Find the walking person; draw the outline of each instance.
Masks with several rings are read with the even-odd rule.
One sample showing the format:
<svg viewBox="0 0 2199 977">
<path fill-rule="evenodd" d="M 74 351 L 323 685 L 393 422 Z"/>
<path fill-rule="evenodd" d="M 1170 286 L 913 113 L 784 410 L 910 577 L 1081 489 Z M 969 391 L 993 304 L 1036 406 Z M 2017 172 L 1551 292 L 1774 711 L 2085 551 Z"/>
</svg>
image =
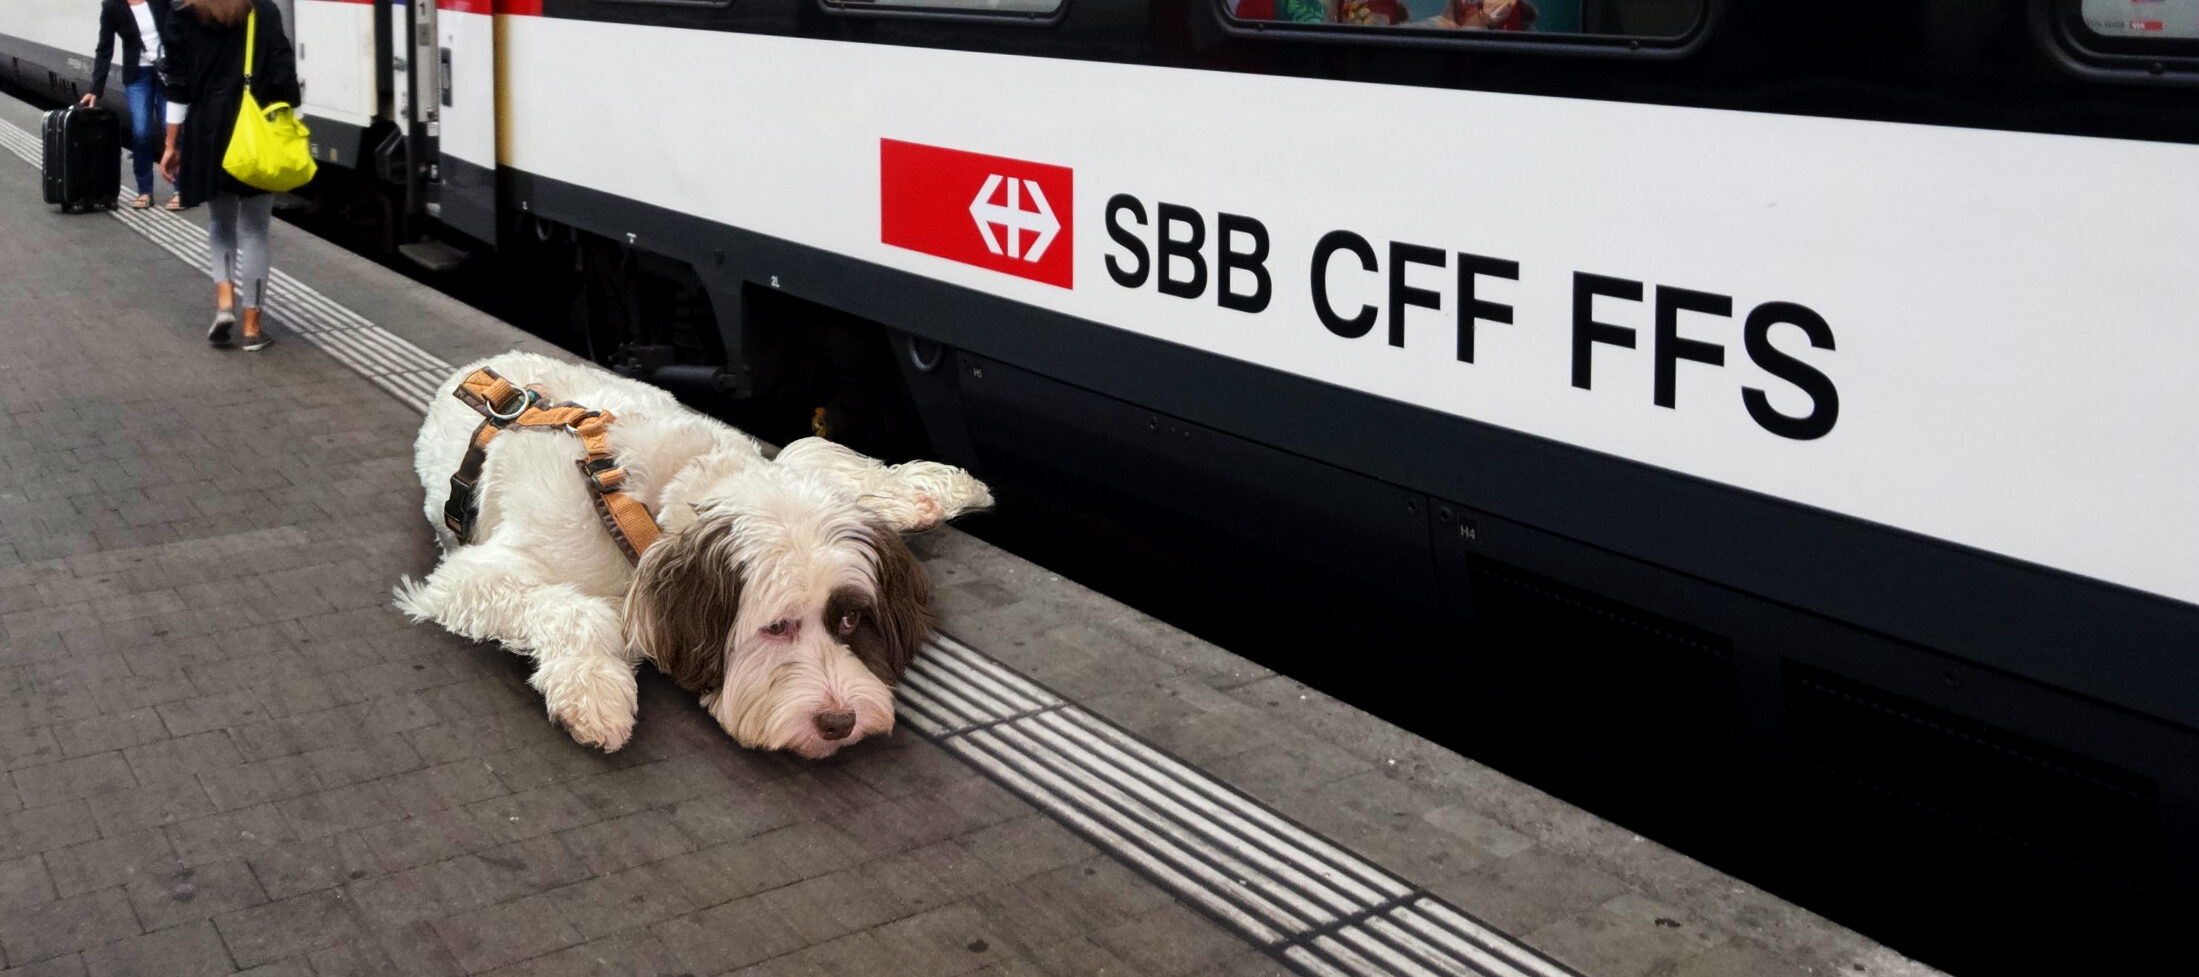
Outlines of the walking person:
<svg viewBox="0 0 2199 977">
<path fill-rule="evenodd" d="M 130 206 L 142 210 L 152 205 L 154 167 L 163 149 L 160 134 L 165 112 L 165 98 L 155 69 L 161 52 L 161 42 L 170 14 L 170 0 L 101 0 L 99 32 L 90 87 L 79 103 L 91 107 L 105 88 L 116 38 L 121 38 L 123 60 L 122 77 L 132 126 L 131 153 L 137 196 Z M 168 210 L 181 210 L 178 197 L 170 197 Z"/>
<path fill-rule="evenodd" d="M 280 11 L 271 0 L 174 0 L 166 51 L 167 137 L 161 168 L 176 185 L 184 207 L 209 203 L 210 271 L 216 287 L 216 312 L 206 337 L 215 345 L 227 345 L 236 331 L 242 349 L 257 352 L 273 342 L 261 322 L 261 305 L 270 268 L 269 239 L 273 195 L 242 183 L 225 171 L 223 163 L 238 117 L 245 80 L 247 34 L 255 35 L 250 93 L 262 104 L 299 102 L 300 92 L 293 51 L 284 29 Z M 248 15 L 258 23 L 248 32 Z"/>
</svg>

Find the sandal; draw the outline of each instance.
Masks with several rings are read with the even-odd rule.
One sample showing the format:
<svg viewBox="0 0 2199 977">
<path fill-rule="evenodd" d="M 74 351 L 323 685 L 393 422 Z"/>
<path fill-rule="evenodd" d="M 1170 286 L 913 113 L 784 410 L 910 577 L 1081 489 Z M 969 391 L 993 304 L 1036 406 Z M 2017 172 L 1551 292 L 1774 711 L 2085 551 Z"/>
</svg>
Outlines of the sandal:
<svg viewBox="0 0 2199 977">
<path fill-rule="evenodd" d="M 133 209 L 146 209 L 152 206 L 152 196 L 148 193 L 141 193 L 131 202 L 130 207 Z"/>
<path fill-rule="evenodd" d="M 180 194 L 171 197 L 165 205 L 165 209 L 172 212 L 179 212 L 185 209 L 180 200 Z"/>
</svg>

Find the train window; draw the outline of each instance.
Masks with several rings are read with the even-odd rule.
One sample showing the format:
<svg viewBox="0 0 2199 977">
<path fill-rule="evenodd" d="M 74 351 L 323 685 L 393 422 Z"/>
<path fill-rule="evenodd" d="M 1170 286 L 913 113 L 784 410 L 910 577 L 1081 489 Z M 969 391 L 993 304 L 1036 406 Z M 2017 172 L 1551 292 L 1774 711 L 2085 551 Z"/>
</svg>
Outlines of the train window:
<svg viewBox="0 0 2199 977">
<path fill-rule="evenodd" d="M 2078 74 L 2099 79 L 2187 86 L 2199 84 L 2199 0 L 2035 0 L 2033 22 L 2049 51 L 2066 68 Z"/>
<path fill-rule="evenodd" d="M 1067 0 L 822 0 L 825 7 L 836 12 L 859 13 L 935 12 L 970 15 L 996 15 L 1027 18 L 1048 17 L 1059 12 Z"/>
<path fill-rule="evenodd" d="M 2081 0 L 2079 15 L 2086 30 L 2100 38 L 2167 40 L 2199 40 L 2199 0 Z"/>
<path fill-rule="evenodd" d="M 1537 37 L 1575 41 L 1677 42 L 1696 32 L 1705 19 L 1712 0 L 1217 0 L 1233 25 L 1263 30 L 1321 30 L 1337 28 L 1428 37 L 1451 35 L 1459 38 L 1532 40 Z"/>
</svg>

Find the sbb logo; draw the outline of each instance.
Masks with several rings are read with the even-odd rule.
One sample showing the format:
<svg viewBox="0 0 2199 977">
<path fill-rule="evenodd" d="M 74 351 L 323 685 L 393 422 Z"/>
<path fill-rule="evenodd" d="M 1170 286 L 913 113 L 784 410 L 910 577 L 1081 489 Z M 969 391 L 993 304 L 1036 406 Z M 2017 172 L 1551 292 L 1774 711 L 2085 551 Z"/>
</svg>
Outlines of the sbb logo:
<svg viewBox="0 0 2199 977">
<path fill-rule="evenodd" d="M 1069 168 L 881 138 L 881 239 L 883 243 L 1065 288 L 1073 288 L 1073 171 Z"/>
</svg>

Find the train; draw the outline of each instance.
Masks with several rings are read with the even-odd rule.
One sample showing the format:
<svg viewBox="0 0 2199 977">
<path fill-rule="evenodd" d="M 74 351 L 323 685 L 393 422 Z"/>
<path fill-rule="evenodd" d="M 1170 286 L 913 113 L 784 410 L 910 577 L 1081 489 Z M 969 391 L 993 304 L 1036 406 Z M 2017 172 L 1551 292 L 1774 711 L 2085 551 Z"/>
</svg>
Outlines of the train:
<svg viewBox="0 0 2199 977">
<path fill-rule="evenodd" d="M 2199 3 L 2194 0 L 1945 0 L 1882 7 L 1741 0 L 288 0 L 319 177 L 304 196 L 427 268 L 494 259 L 512 293 L 614 369 L 887 454 L 914 447 L 987 476 L 1009 510 L 1035 511 L 1218 614 L 1262 617 L 1274 667 L 1388 690 L 1406 727 L 1468 727 L 1495 745 L 1532 739 L 1603 763 L 1587 794 L 1751 796 L 1757 816 L 1785 826 L 1837 795 L 1835 826 L 1883 809 L 2122 891 L 2199 890 L 2199 438 L 2199 277 L 2176 270 L 2199 249 Z M 0 17 L 0 80 L 45 98 L 72 99 L 87 80 L 95 23 L 79 0 L 15 0 Z"/>
</svg>

